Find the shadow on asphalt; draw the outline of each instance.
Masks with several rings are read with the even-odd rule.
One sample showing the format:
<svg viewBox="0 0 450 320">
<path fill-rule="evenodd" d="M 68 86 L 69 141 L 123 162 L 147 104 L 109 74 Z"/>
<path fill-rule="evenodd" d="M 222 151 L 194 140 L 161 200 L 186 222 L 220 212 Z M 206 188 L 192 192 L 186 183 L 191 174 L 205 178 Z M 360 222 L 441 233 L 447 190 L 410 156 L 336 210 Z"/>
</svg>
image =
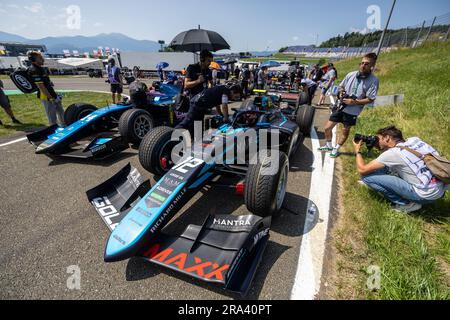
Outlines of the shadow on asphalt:
<svg viewBox="0 0 450 320">
<path fill-rule="evenodd" d="M 239 294 L 227 291 L 216 285 L 204 282 L 148 262 L 140 258 L 133 258 L 129 260 L 126 270 L 126 277 L 127 281 L 140 281 L 157 276 L 162 273 L 175 278 L 206 289 L 230 298 L 236 300 L 257 300 L 261 294 L 266 279 L 273 266 L 289 247 L 269 240 L 260 265 L 256 273 L 248 295 L 244 298 Z M 229 196 L 224 196 L 223 189 L 214 187 L 207 190 L 202 191 L 203 195 L 192 205 L 179 216 L 174 219 L 169 225 L 164 228 L 164 232 L 173 235 L 178 235 L 182 233 L 189 224 L 201 225 L 209 214 L 228 214 L 236 210 L 243 205 L 243 201 L 242 197 L 234 196 L 231 191 Z M 314 218 L 309 220 L 309 228 L 304 230 L 306 210 L 308 203 L 308 199 L 294 194 L 288 193 L 286 197 L 283 210 L 280 216 L 273 219 L 271 230 L 278 233 L 291 237 L 297 237 L 311 231 L 318 222 L 318 213 L 316 212 Z M 214 199 L 214 203 L 209 202 Z"/>
<path fill-rule="evenodd" d="M 238 293 L 227 291 L 223 288 L 214 284 L 205 282 L 157 265 L 151 263 L 140 258 L 133 258 L 129 260 L 126 270 L 126 281 L 140 281 L 157 276 L 162 273 L 180 280 L 230 298 L 236 300 L 258 300 L 264 285 L 266 279 L 272 267 L 280 257 L 289 247 L 281 245 L 269 240 L 261 261 L 260 265 L 257 270 L 247 296 L 243 296 Z"/>
<path fill-rule="evenodd" d="M 312 165 L 314 161 L 314 156 L 313 154 L 304 143 L 304 140 L 303 140 L 297 150 L 295 154 L 291 156 L 290 161 L 290 172 L 312 172 L 313 170 Z"/>
<path fill-rule="evenodd" d="M 136 153 L 128 152 L 121 152 L 108 158 L 103 160 L 93 160 L 85 159 L 69 158 L 54 156 L 48 156 L 51 160 L 48 167 L 56 166 L 72 164 L 79 164 L 95 166 L 104 167 L 109 167 L 115 164 L 120 161 L 136 156 Z"/>
</svg>

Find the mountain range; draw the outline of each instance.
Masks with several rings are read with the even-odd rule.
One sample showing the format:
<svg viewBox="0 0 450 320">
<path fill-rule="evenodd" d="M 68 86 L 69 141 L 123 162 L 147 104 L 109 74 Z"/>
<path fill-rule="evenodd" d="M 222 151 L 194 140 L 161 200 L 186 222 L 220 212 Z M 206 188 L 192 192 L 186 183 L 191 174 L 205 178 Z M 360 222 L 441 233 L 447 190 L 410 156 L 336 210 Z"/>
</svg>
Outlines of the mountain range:
<svg viewBox="0 0 450 320">
<path fill-rule="evenodd" d="M 129 51 L 152 52 L 157 52 L 160 48 L 158 42 L 147 40 L 137 40 L 119 33 L 113 33 L 107 34 L 103 33 L 95 36 L 76 36 L 54 37 L 47 37 L 40 39 L 30 39 L 17 35 L 0 31 L 0 42 L 15 42 L 31 44 L 39 44 L 47 46 L 48 53 L 55 54 L 61 54 L 65 49 L 70 50 L 76 50 L 81 53 L 86 52 L 91 52 L 99 47 L 119 48 L 123 53 Z"/>
</svg>

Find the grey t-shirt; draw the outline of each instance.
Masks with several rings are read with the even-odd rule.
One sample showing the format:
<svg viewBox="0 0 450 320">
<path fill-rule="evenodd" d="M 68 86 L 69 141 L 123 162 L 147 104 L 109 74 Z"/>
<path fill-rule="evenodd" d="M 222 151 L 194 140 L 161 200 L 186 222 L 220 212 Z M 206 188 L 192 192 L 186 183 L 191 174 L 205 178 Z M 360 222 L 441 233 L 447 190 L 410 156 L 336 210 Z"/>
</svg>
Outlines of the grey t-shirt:
<svg viewBox="0 0 450 320">
<path fill-rule="evenodd" d="M 258 74 L 257 75 L 257 80 L 259 84 L 264 84 L 265 82 L 265 74 L 263 70 L 259 70 Z"/>
<path fill-rule="evenodd" d="M 355 95 L 359 99 L 363 99 L 367 98 L 375 100 L 377 95 L 379 84 L 378 78 L 371 74 L 366 78 L 357 79 L 358 71 L 355 71 L 348 74 L 341 83 L 340 87 L 344 89 L 349 96 Z M 358 116 L 362 111 L 365 106 L 348 106 L 342 111 L 348 114 Z"/>
<path fill-rule="evenodd" d="M 336 78 L 336 71 L 333 69 L 331 69 L 324 75 L 323 80 L 324 80 L 328 81 L 334 78 Z"/>
<path fill-rule="evenodd" d="M 380 155 L 376 160 L 384 165 L 388 168 L 391 173 L 396 175 L 407 182 L 412 185 L 416 193 L 422 198 L 426 200 L 435 200 L 439 199 L 443 196 L 445 191 L 444 186 L 442 182 L 437 183 L 431 187 L 425 189 L 419 187 L 421 186 L 421 182 L 414 173 L 411 169 L 406 163 L 398 154 L 396 148 L 391 148 Z"/>
</svg>

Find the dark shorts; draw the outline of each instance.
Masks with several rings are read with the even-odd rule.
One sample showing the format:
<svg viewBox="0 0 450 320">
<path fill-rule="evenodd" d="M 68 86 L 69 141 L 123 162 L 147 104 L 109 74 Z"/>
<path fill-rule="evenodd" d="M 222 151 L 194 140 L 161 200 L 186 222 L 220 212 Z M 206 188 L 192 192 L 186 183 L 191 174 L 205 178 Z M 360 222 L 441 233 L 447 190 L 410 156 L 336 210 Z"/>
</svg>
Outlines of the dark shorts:
<svg viewBox="0 0 450 320">
<path fill-rule="evenodd" d="M 10 102 L 8 97 L 2 92 L 0 92 L 0 107 L 2 107 L 4 109 L 9 109 L 10 107 Z"/>
<path fill-rule="evenodd" d="M 343 112 L 344 111 L 336 111 L 332 113 L 329 120 L 333 122 L 340 123 L 341 123 L 346 127 L 351 127 L 356 125 L 358 116 L 351 115 Z"/>
<path fill-rule="evenodd" d="M 121 94 L 123 93 L 123 89 L 122 85 L 118 84 L 111 84 L 111 92 L 114 93 Z"/>
</svg>

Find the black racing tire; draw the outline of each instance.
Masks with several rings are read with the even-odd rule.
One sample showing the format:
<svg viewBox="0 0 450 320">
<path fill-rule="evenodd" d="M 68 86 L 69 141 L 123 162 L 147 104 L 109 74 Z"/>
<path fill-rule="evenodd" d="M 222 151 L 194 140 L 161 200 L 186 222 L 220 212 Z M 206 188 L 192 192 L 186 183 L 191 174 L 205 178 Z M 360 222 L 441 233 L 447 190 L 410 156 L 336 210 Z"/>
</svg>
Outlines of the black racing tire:
<svg viewBox="0 0 450 320">
<path fill-rule="evenodd" d="M 299 146 L 300 142 L 300 130 L 298 127 L 291 136 L 290 136 L 288 149 L 287 149 L 286 153 L 289 159 L 295 154 Z"/>
<path fill-rule="evenodd" d="M 316 109 L 312 106 L 308 105 L 303 105 L 298 108 L 298 109 L 296 117 L 296 122 L 300 129 L 300 131 L 303 135 L 308 136 L 310 135 L 311 130 L 314 120 L 315 113 Z"/>
<path fill-rule="evenodd" d="M 299 93 L 299 96 L 296 103 L 296 108 L 300 107 L 300 106 L 308 104 L 309 98 L 309 96 L 307 92 L 303 92 L 303 91 Z"/>
<path fill-rule="evenodd" d="M 143 168 L 147 171 L 157 176 L 163 176 L 167 172 L 169 168 L 163 168 L 161 161 L 161 156 L 164 151 L 164 149 L 171 140 L 172 134 L 174 129 L 170 127 L 161 126 L 153 129 L 143 139 L 139 148 L 139 160 Z"/>
<path fill-rule="evenodd" d="M 124 112 L 120 118 L 119 123 L 119 132 L 125 140 L 135 145 L 139 145 L 144 137 L 148 133 L 154 128 L 155 124 L 154 118 L 150 113 L 145 110 L 141 109 L 131 109 Z"/>
<path fill-rule="evenodd" d="M 98 109 L 96 106 L 90 104 L 82 103 L 76 103 L 78 104 L 73 104 L 68 107 L 65 111 L 64 116 L 64 120 L 66 125 L 70 125 L 76 122 L 94 112 Z"/>
<path fill-rule="evenodd" d="M 276 216 L 280 213 L 286 192 L 287 186 L 287 181 L 289 169 L 289 162 L 288 157 L 285 153 L 280 151 L 279 154 L 279 165 L 277 173 L 270 175 L 264 173 L 271 164 L 271 159 L 268 157 L 261 159 L 255 164 L 251 164 L 248 169 L 245 181 L 245 203 L 249 211 L 256 215 L 263 217 L 272 216 Z"/>
</svg>

